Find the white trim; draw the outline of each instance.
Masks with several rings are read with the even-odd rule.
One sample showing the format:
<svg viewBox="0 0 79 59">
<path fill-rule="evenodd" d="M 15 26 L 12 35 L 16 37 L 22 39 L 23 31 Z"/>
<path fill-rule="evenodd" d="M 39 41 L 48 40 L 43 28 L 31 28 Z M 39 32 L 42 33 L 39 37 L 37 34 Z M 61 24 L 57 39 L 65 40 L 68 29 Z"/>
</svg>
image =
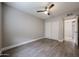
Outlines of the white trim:
<svg viewBox="0 0 79 59">
<path fill-rule="evenodd" d="M 21 46 L 28 43 L 38 40 L 43 38 L 45 37 L 41 37 L 39 38 L 38 38 L 31 40 L 24 42 L 14 45 L 2 48 L 0 51 L 4 51 L 10 49 L 20 46 Z"/>
<path fill-rule="evenodd" d="M 47 39 L 54 40 L 55 40 L 59 42 L 63 42 L 63 38 L 62 40 L 56 39 L 49 38 Z"/>
<path fill-rule="evenodd" d="M 63 42 L 63 40 L 58 40 L 59 42 Z"/>
</svg>

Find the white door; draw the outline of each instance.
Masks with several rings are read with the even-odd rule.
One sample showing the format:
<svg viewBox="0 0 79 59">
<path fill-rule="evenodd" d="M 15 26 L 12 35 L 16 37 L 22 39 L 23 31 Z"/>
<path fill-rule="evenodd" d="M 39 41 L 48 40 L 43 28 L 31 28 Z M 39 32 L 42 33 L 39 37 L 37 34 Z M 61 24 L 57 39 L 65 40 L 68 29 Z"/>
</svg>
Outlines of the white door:
<svg viewBox="0 0 79 59">
<path fill-rule="evenodd" d="M 64 35 L 65 41 L 71 41 L 72 39 L 72 22 L 69 20 L 65 20 L 64 25 Z"/>
<path fill-rule="evenodd" d="M 52 39 L 52 22 L 46 22 L 45 25 L 45 37 L 51 39 Z"/>
<path fill-rule="evenodd" d="M 59 27 L 59 22 L 57 21 L 46 21 L 45 24 L 45 36 L 46 38 L 58 40 Z"/>
<path fill-rule="evenodd" d="M 75 18 L 72 22 L 72 39 L 74 40 L 73 43 L 75 43 L 77 45 L 78 40 L 77 37 L 78 34 L 77 31 L 78 33 L 77 28 L 77 20 Z"/>
<path fill-rule="evenodd" d="M 64 39 L 65 41 L 69 41 L 73 43 L 77 44 L 77 19 L 71 19 L 69 20 L 65 20 L 64 23 Z"/>
</svg>

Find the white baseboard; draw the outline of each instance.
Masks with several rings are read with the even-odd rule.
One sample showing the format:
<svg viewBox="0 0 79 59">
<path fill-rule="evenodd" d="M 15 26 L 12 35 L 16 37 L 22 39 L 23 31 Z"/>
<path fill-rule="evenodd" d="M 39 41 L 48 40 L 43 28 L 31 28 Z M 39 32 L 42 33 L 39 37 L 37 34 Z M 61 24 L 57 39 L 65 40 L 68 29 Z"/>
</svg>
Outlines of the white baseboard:
<svg viewBox="0 0 79 59">
<path fill-rule="evenodd" d="M 14 45 L 2 48 L 0 51 L 5 51 L 9 49 L 15 48 L 16 47 L 21 46 L 28 43 L 38 40 L 43 38 L 45 37 L 41 37 L 39 38 L 33 39 L 29 41 L 24 42 Z"/>
<path fill-rule="evenodd" d="M 61 42 L 63 42 L 63 38 L 62 40 L 57 39 L 47 38 L 50 39 L 55 40 Z"/>
<path fill-rule="evenodd" d="M 63 42 L 63 40 L 58 40 L 59 42 Z"/>
</svg>

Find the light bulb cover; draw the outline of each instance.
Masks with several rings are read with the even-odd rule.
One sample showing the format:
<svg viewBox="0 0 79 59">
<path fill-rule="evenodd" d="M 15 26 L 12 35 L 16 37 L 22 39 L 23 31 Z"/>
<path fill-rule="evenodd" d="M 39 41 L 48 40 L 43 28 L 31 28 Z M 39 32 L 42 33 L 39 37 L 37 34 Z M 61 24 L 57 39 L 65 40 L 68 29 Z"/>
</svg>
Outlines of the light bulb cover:
<svg viewBox="0 0 79 59">
<path fill-rule="evenodd" d="M 48 11 L 43 12 L 46 14 L 48 14 Z"/>
</svg>

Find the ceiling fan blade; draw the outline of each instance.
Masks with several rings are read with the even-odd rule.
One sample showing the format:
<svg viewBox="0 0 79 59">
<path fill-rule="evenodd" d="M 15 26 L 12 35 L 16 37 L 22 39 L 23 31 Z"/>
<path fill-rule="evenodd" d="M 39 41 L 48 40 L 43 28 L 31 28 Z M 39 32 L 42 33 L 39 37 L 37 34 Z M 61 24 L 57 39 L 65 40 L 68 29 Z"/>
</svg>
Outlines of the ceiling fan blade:
<svg viewBox="0 0 79 59">
<path fill-rule="evenodd" d="M 41 11 L 36 11 L 39 12 L 44 12 L 46 10 L 39 10 Z"/>
<path fill-rule="evenodd" d="M 49 7 L 50 10 L 54 5 L 55 4 L 51 4 Z"/>
</svg>

